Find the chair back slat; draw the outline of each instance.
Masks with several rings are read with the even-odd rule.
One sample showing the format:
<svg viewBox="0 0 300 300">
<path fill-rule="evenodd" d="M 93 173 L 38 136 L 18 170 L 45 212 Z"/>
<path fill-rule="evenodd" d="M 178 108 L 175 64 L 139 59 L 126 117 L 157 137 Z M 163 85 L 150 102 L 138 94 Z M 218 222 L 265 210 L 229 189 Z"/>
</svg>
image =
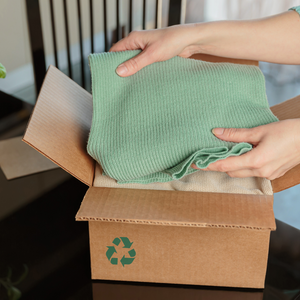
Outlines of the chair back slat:
<svg viewBox="0 0 300 300">
<path fill-rule="evenodd" d="M 63 0 L 64 15 L 65 31 L 66 43 L 67 47 L 67 51 L 68 69 L 69 77 L 73 79 L 72 68 L 71 60 L 70 49 L 69 29 L 68 16 L 67 4 L 67 0 Z"/>
<path fill-rule="evenodd" d="M 180 24 L 180 18 L 181 8 L 181 4 L 182 0 L 172 0 L 171 2 L 170 0 L 169 7 L 168 22 L 168 26 L 170 26 Z"/>
<path fill-rule="evenodd" d="M 107 5 L 106 0 L 103 0 L 103 12 L 104 32 L 105 52 L 109 51 L 108 41 L 107 30 Z"/>
<path fill-rule="evenodd" d="M 82 29 L 82 25 L 81 12 L 80 0 L 77 0 L 77 6 L 78 20 L 79 38 L 80 49 L 80 53 L 81 77 L 81 84 L 84 89 L 85 87 L 85 83 L 84 66 L 83 49 Z"/>
<path fill-rule="evenodd" d="M 53 48 L 55 61 L 55 65 L 58 69 L 58 59 L 57 50 L 56 35 L 56 31 L 54 15 L 53 0 L 50 0 L 50 6 L 51 22 L 52 34 Z"/>
<path fill-rule="evenodd" d="M 143 0 L 143 30 L 146 29 L 146 0 Z"/>
<path fill-rule="evenodd" d="M 120 27 L 120 1 L 118 0 L 116 0 L 116 24 L 117 36 L 117 40 L 118 42 L 121 38 Z"/>
<path fill-rule="evenodd" d="M 156 26 L 156 28 L 162 28 L 162 0 L 157 0 L 157 5 L 156 9 L 157 13 Z"/>
<path fill-rule="evenodd" d="M 89 14 L 90 20 L 90 28 L 91 44 L 91 53 L 94 53 L 94 27 L 93 10 L 93 0 L 90 0 L 89 6 L 90 10 L 90 16 Z"/>
<path fill-rule="evenodd" d="M 27 16 L 34 72 L 36 88 L 37 94 L 42 85 L 46 72 L 45 51 L 43 41 L 43 35 L 41 23 L 41 17 L 39 3 L 40 0 L 26 0 Z M 109 10 L 107 0 L 102 0 L 103 8 L 103 17 L 101 23 L 103 19 L 104 37 L 104 47 L 100 51 L 108 52 L 112 44 L 117 42 L 125 37 L 125 30 L 127 26 L 129 33 L 134 29 L 133 19 L 134 15 L 133 0 L 129 0 L 129 11 L 128 20 L 129 24 L 126 26 L 121 24 L 122 19 L 121 11 L 124 7 L 125 3 L 118 0 L 114 2 L 116 6 L 116 27 L 112 32 L 112 37 L 108 31 L 108 16 Z M 83 43 L 83 23 L 81 7 L 83 4 L 81 0 L 76 0 L 74 4 L 77 11 L 78 32 L 79 34 L 80 60 L 79 65 L 81 70 L 79 80 L 83 88 L 90 82 L 87 69 L 85 65 L 87 61 Z M 72 27 L 69 19 L 70 9 L 67 4 L 67 0 L 61 0 L 57 3 L 62 3 L 64 28 L 67 59 L 66 67 L 70 78 L 77 81 L 77 77 L 73 72 L 74 68 L 71 55 L 73 55 L 70 42 L 71 32 Z M 186 7 L 187 0 L 169 0 L 169 6 L 168 27 L 176 24 L 185 23 Z M 57 26 L 55 11 L 56 6 L 55 0 L 49 0 L 50 8 L 50 26 L 52 33 L 52 39 L 54 60 L 55 66 L 59 68 L 59 63 L 64 66 L 63 59 L 60 63 L 60 58 L 58 46 L 58 34 L 60 31 Z M 95 47 L 98 37 L 94 35 L 95 27 L 95 22 L 93 9 L 95 4 L 94 0 L 86 1 L 88 8 L 88 12 L 90 36 L 90 46 L 87 46 L 92 54 L 96 51 Z M 155 0 L 154 28 L 162 28 L 162 22 L 163 0 Z M 138 13 L 142 14 L 142 27 L 144 31 L 147 27 L 146 12 L 147 1 L 143 0 L 141 4 L 143 5 L 142 11 Z"/>
<path fill-rule="evenodd" d="M 158 20 L 158 0 L 156 0 L 155 16 L 155 28 L 157 28 Z"/>
<path fill-rule="evenodd" d="M 129 34 L 132 30 L 132 16 L 133 2 L 132 4 L 133 0 L 130 0 L 129 5 Z"/>
<path fill-rule="evenodd" d="M 36 93 L 38 94 L 42 85 L 46 71 L 46 64 L 45 59 L 43 38 L 42 31 L 40 12 L 39 1 L 37 0 L 26 0 L 26 5 L 28 25 L 30 40 L 32 54 L 35 83 Z"/>
<path fill-rule="evenodd" d="M 180 19 L 180 24 L 185 24 L 186 12 L 186 0 L 181 0 L 181 4 Z"/>
</svg>

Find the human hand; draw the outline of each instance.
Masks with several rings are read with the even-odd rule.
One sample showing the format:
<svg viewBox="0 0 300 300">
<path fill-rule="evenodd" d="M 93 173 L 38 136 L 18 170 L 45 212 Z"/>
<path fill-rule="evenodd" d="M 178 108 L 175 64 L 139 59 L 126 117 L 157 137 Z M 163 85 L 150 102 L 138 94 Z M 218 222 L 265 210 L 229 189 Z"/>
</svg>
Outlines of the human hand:
<svg viewBox="0 0 300 300">
<path fill-rule="evenodd" d="M 263 177 L 272 180 L 282 176 L 288 171 L 300 163 L 300 119 L 288 119 L 248 129 L 246 128 L 239 129 L 233 128 L 227 128 L 222 131 L 220 128 L 212 130 L 216 137 L 225 141 L 238 142 L 247 142 L 253 145 L 253 149 L 248 152 L 237 157 L 229 157 L 211 164 L 206 168 L 201 170 L 226 172 L 231 177 Z M 198 169 L 194 163 L 190 166 L 195 169 Z"/>
<path fill-rule="evenodd" d="M 196 42 L 196 24 L 185 24 L 181 25 L 175 25 L 161 29 L 141 30 L 137 30 L 130 32 L 128 36 L 119 41 L 110 48 L 109 52 L 141 49 L 142 51 L 138 55 L 118 66 L 117 71 L 118 75 L 124 77 L 132 75 L 144 67 L 155 62 L 167 60 L 177 55 L 186 58 L 196 53 L 200 52 L 200 47 Z M 199 25 L 197 29 L 199 32 Z"/>
</svg>

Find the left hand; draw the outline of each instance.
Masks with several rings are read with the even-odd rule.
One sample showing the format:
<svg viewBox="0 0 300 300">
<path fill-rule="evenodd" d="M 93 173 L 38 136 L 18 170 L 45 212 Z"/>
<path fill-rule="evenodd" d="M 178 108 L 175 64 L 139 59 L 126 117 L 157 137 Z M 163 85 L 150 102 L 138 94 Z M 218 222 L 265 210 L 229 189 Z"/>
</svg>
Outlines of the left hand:
<svg viewBox="0 0 300 300">
<path fill-rule="evenodd" d="M 251 128 L 243 128 L 239 129 L 235 128 L 215 128 L 213 131 L 216 137 L 225 141 L 237 142 L 247 142 L 253 145 L 253 149 L 248 152 L 236 157 L 231 157 L 212 163 L 206 168 L 202 170 L 226 172 L 231 177 L 263 177 L 272 180 L 282 176 L 288 171 L 300 163 L 300 119 L 289 119 Z M 198 169 L 194 163 L 190 166 L 195 169 Z"/>
</svg>

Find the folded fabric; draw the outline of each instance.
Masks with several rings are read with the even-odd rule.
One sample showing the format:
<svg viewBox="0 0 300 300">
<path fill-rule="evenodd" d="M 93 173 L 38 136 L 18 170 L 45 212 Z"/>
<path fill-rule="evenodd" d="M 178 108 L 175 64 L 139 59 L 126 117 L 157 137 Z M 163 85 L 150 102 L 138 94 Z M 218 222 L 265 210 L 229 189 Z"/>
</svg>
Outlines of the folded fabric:
<svg viewBox="0 0 300 300">
<path fill-rule="evenodd" d="M 258 67 L 254 66 L 228 63 L 213 63 L 176 56 L 168 60 L 151 64 L 129 77 L 119 77 L 115 71 L 118 65 L 139 54 L 141 50 L 129 50 L 127 51 L 102 53 L 88 55 L 92 78 L 93 112 L 92 124 L 87 147 L 88 153 L 102 166 L 104 173 L 121 183 L 141 183 L 166 182 L 179 179 L 186 175 L 199 171 L 190 167 L 193 163 L 201 169 L 216 161 L 232 156 L 237 156 L 252 150 L 252 145 L 246 142 L 238 143 L 222 141 L 212 134 L 212 129 L 217 127 L 250 128 L 278 121 L 270 110 L 266 96 L 264 76 Z"/>
<path fill-rule="evenodd" d="M 100 187 L 136 189 L 159 190 L 187 191 L 200 192 L 226 193 L 239 194 L 273 195 L 273 191 L 271 181 L 265 178 L 259 177 L 250 177 L 240 178 L 230 177 L 227 173 L 214 171 L 205 171 L 199 170 L 180 179 L 166 182 L 157 182 L 146 184 L 134 183 L 120 184 L 114 179 L 106 175 L 103 175 L 100 165 L 96 162 L 95 171 L 95 175 L 93 183 L 93 187 Z"/>
</svg>

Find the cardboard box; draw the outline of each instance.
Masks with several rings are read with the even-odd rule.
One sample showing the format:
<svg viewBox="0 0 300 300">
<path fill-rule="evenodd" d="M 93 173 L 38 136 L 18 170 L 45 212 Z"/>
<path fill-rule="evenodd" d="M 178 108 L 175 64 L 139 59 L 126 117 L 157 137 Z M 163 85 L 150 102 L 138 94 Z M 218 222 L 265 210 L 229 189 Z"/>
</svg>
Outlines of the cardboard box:
<svg viewBox="0 0 300 300">
<path fill-rule="evenodd" d="M 275 221 L 273 211 L 273 196 L 215 193 L 109 188 L 93 187 L 95 163 L 86 151 L 86 146 L 92 118 L 92 96 L 56 68 L 50 65 L 23 140 L 29 145 L 90 187 L 87 192 L 76 216 L 76 221 L 89 221 L 92 279 L 102 279 L 215 286 L 258 288 L 264 287 L 269 245 L 270 231 L 275 229 Z M 272 111 L 280 120 L 300 117 L 300 96 L 272 107 Z M 299 165 L 281 177 L 272 181 L 273 191 L 278 192 L 298 184 L 300 180 Z M 204 55 L 195 55 L 190 58 L 212 61 L 226 61 L 258 65 L 258 62 L 222 58 Z"/>
</svg>

